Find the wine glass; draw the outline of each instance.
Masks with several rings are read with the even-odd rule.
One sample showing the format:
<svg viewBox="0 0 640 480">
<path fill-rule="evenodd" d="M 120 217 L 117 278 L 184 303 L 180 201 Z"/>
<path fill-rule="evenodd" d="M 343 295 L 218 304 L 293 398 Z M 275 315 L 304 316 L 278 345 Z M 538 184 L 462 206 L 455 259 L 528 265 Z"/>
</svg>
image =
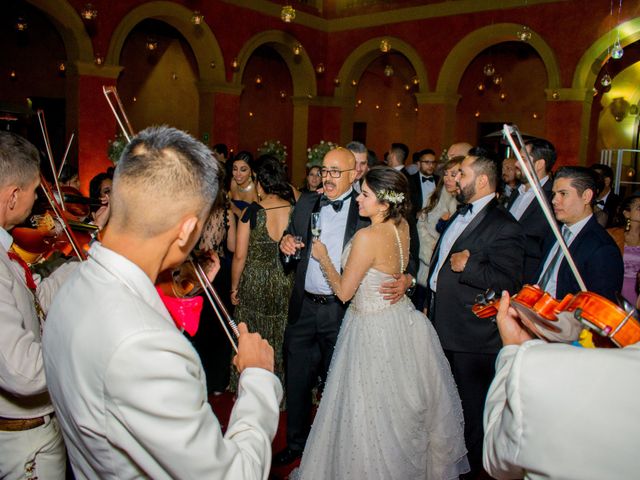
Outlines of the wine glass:
<svg viewBox="0 0 640 480">
<path fill-rule="evenodd" d="M 312 236 L 314 240 L 318 240 L 320 237 L 321 231 L 322 229 L 320 212 L 315 212 L 311 214 L 311 230 Z"/>
</svg>

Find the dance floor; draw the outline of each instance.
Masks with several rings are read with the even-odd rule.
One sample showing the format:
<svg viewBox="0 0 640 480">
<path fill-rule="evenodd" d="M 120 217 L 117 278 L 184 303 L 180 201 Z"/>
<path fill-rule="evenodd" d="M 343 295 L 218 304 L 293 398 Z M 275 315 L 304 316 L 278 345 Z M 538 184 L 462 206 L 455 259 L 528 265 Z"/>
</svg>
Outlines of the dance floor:
<svg viewBox="0 0 640 480">
<path fill-rule="evenodd" d="M 233 394 L 229 392 L 224 393 L 216 396 L 212 395 L 209 397 L 209 401 L 215 414 L 222 426 L 224 432 L 226 429 L 230 414 L 234 401 Z M 282 412 L 280 416 L 278 428 L 275 438 L 272 445 L 272 450 L 276 453 L 285 448 L 286 444 L 286 412 Z M 299 460 L 287 466 L 271 469 L 270 480 L 286 480 L 291 470 L 299 465 Z"/>
</svg>

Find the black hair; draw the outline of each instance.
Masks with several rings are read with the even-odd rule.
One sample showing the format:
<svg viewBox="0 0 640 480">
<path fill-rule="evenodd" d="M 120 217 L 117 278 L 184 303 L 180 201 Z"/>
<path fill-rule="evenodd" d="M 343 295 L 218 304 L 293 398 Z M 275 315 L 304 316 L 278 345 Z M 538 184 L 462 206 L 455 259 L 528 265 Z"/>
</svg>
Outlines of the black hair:
<svg viewBox="0 0 640 480">
<path fill-rule="evenodd" d="M 489 185 L 494 192 L 497 187 L 498 183 L 498 165 L 496 161 L 487 157 L 479 156 L 475 160 L 470 166 L 476 175 L 477 176 L 483 174 L 487 176 Z"/>
<path fill-rule="evenodd" d="M 284 167 L 280 161 L 271 155 L 266 154 L 259 157 L 257 162 L 256 179 L 266 194 L 274 194 L 284 200 L 291 201 L 292 197 L 292 191 L 291 187 L 287 181 L 286 173 Z"/>
<path fill-rule="evenodd" d="M 399 157 L 400 163 L 404 163 L 407 158 L 408 158 L 409 154 L 409 149 L 406 144 L 400 143 L 392 143 L 391 146 L 391 151 L 393 152 Z"/>
<path fill-rule="evenodd" d="M 385 203 L 389 206 L 384 221 L 393 220 L 396 225 L 399 224 L 402 218 L 407 218 L 408 214 L 411 210 L 411 205 L 409 197 L 409 187 L 407 177 L 403 174 L 393 168 L 386 166 L 373 166 L 365 175 L 364 180 L 381 203 Z M 391 193 L 398 196 L 402 195 L 402 200 L 395 202 L 391 202 L 381 198 L 383 192 Z"/>
<path fill-rule="evenodd" d="M 555 175 L 555 180 L 563 178 L 570 179 L 571 186 L 576 189 L 578 194 L 581 195 L 588 189 L 592 191 L 593 195 L 591 201 L 591 206 L 595 205 L 597 193 L 597 184 L 598 180 L 597 175 L 594 171 L 589 168 L 578 166 L 565 166 L 560 168 L 559 168 Z"/>
<path fill-rule="evenodd" d="M 545 172 L 550 173 L 556 161 L 557 157 L 556 149 L 552 143 L 547 140 L 540 138 L 535 138 L 525 141 L 525 146 L 530 146 L 530 155 L 533 161 L 543 159 L 545 162 Z"/>
</svg>

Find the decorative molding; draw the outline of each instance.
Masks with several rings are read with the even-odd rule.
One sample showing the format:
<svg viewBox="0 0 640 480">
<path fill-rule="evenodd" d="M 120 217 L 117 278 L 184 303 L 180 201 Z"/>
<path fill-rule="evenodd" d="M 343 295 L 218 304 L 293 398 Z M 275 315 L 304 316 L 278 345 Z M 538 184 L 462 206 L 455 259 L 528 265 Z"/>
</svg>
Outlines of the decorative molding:
<svg viewBox="0 0 640 480">
<path fill-rule="evenodd" d="M 86 62 L 78 61 L 70 63 L 67 67 L 67 72 L 72 75 L 77 74 L 83 76 L 93 76 L 113 79 L 117 79 L 124 67 L 118 65 L 104 64 L 99 66 L 92 62 Z"/>
<path fill-rule="evenodd" d="M 202 80 L 196 82 L 196 87 L 200 93 L 220 93 L 232 95 L 240 96 L 244 88 L 243 84 L 239 86 L 234 84 L 228 83 L 221 83 L 213 81 Z"/>
</svg>

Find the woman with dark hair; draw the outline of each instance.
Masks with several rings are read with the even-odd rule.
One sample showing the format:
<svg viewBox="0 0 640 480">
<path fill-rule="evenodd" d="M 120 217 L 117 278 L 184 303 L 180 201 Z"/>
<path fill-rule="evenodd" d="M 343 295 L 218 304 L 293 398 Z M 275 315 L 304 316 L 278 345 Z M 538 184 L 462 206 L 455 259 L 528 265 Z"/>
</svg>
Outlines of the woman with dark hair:
<svg viewBox="0 0 640 480">
<path fill-rule="evenodd" d="M 89 189 L 89 196 L 93 199 L 97 199 L 102 203 L 102 207 L 90 206 L 90 220 L 95 223 L 99 223 L 99 217 L 106 215 L 108 219 L 107 213 L 112 186 L 113 170 L 107 170 L 107 172 L 103 172 L 96 175 L 90 180 Z"/>
<path fill-rule="evenodd" d="M 297 474 L 303 479 L 363 478 L 372 479 L 451 479 L 468 470 L 464 442 L 462 409 L 450 369 L 432 325 L 406 296 L 393 305 L 379 293 L 380 285 L 406 269 L 409 255 L 409 226 L 405 216 L 410 212 L 408 182 L 403 174 L 389 167 L 374 167 L 365 175 L 361 193 L 357 198 L 360 215 L 371 219 L 371 225 L 358 231 L 345 249 L 342 260 L 343 274 L 335 270 L 324 244 L 314 239 L 312 251 L 336 296 L 342 301 L 351 301 L 342 324 L 321 402 Z"/>
<path fill-rule="evenodd" d="M 417 228 L 419 239 L 419 268 L 417 278 L 417 288 L 413 298 L 417 308 L 422 309 L 426 296 L 426 291 L 431 258 L 436 244 L 441 234 L 441 226 L 455 213 L 458 203 L 456 199 L 457 187 L 456 181 L 459 173 L 459 168 L 464 157 L 459 156 L 447 161 L 443 167 L 443 173 L 436 188 L 429 198 L 426 207 L 418 212 Z"/>
<path fill-rule="evenodd" d="M 612 236 L 619 248 L 623 257 L 624 267 L 624 277 L 622 289 L 622 294 L 632 305 L 636 305 L 638 298 L 638 275 L 640 272 L 640 194 L 635 194 L 624 199 L 620 206 L 620 211 L 617 221 L 618 227 L 607 229 L 608 233 Z"/>
<path fill-rule="evenodd" d="M 322 183 L 321 170 L 320 166 L 311 166 L 308 170 L 302 187 L 299 192 L 313 192 L 321 188 Z"/>
<path fill-rule="evenodd" d="M 291 189 L 287 181 L 283 166 L 277 159 L 269 155 L 262 155 L 258 161 L 255 187 L 260 199 L 259 203 L 253 203 L 246 208 L 237 227 L 235 251 L 232 264 L 231 283 L 231 301 L 236 306 L 235 315 L 237 321 L 247 323 L 253 331 L 257 331 L 273 346 L 275 353 L 275 372 L 283 382 L 282 352 L 283 336 L 288 314 L 288 304 L 291 292 L 293 276 L 285 273 L 280 260 L 278 245 L 282 235 L 288 225 L 292 207 Z"/>
<path fill-rule="evenodd" d="M 251 203 L 259 201 L 259 197 L 255 187 L 253 168 L 253 157 L 250 152 L 240 151 L 234 158 L 232 162 L 232 180 L 230 183 L 229 197 L 232 204 L 231 208 L 233 212 L 237 217 L 241 216 L 243 210 L 248 207 Z"/>
</svg>

